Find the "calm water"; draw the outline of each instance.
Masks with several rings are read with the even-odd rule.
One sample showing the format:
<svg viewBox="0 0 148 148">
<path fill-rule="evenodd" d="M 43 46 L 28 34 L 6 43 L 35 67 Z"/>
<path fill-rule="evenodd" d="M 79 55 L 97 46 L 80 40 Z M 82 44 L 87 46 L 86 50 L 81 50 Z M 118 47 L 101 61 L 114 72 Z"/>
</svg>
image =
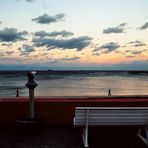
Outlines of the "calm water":
<svg viewBox="0 0 148 148">
<path fill-rule="evenodd" d="M 107 95 L 108 89 L 111 89 L 112 93 L 112 95 L 148 95 L 148 76 L 147 76 L 143 74 L 138 74 L 134 75 L 127 72 L 104 72 L 76 71 L 70 72 L 72 71 L 60 72 L 47 71 L 45 72 L 37 72 L 37 74 L 35 80 L 38 84 L 38 86 L 35 90 L 35 95 L 38 96 L 94 96 Z M 27 72 L 6 72 L 4 73 L 0 72 L 0 96 L 15 96 L 16 92 L 16 89 L 19 88 L 20 96 L 27 96 L 28 94 L 28 90 L 25 85 L 27 83 L 28 79 L 26 73 Z"/>
</svg>

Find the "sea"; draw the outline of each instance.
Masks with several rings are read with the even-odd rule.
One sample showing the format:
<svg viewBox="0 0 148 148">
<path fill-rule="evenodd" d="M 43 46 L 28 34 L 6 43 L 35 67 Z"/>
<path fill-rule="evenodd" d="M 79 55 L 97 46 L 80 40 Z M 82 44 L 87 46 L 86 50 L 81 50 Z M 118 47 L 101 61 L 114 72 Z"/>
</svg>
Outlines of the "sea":
<svg viewBox="0 0 148 148">
<path fill-rule="evenodd" d="M 110 88 L 112 96 L 113 95 L 148 95 L 148 71 L 108 71 L 86 70 L 70 70 L 72 71 L 64 70 L 48 70 L 46 71 L 36 71 L 35 79 L 34 80 L 38 85 L 35 89 L 35 96 L 104 96 L 108 95 L 108 91 Z M 28 89 L 26 86 L 27 81 L 28 83 L 28 78 L 27 73 L 31 71 L 0 71 L 0 96 L 16 96 L 16 91 L 18 88 L 19 92 L 19 96 L 28 96 Z"/>
</svg>

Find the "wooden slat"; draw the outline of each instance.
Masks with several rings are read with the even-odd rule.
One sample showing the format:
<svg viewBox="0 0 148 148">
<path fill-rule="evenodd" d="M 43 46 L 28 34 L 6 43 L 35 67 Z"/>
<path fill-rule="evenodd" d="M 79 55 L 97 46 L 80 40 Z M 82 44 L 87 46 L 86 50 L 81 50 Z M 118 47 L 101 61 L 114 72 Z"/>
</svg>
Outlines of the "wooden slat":
<svg viewBox="0 0 148 148">
<path fill-rule="evenodd" d="M 148 107 L 111 107 L 76 107 L 75 114 L 75 118 L 74 122 L 75 126 L 77 126 L 81 125 L 81 126 L 86 124 L 86 120 L 87 110 L 89 110 L 89 125 L 93 126 L 94 125 L 148 125 Z"/>
<path fill-rule="evenodd" d="M 88 109 L 93 110 L 104 110 L 102 109 L 111 110 L 121 110 L 119 109 L 125 110 L 123 109 L 127 110 L 131 110 L 136 109 L 137 110 L 138 109 L 142 110 L 146 109 L 147 111 L 148 107 L 76 107 L 76 110 L 80 109 L 81 111 L 81 109 L 84 110 Z"/>
</svg>

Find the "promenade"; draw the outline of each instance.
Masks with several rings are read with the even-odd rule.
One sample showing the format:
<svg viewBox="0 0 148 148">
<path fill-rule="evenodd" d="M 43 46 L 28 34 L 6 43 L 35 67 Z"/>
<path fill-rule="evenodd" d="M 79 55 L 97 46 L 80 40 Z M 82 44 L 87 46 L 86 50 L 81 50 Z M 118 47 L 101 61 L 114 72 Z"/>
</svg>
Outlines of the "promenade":
<svg viewBox="0 0 148 148">
<path fill-rule="evenodd" d="M 15 127 L 1 127 L 0 130 L 0 147 L 3 148 L 83 148 L 83 144 L 81 134 L 81 129 L 68 126 L 67 127 L 63 126 L 49 126 L 47 127 L 38 127 L 38 129 L 33 129 L 35 130 L 30 131 L 25 128 Z M 90 148 L 147 148 L 143 142 L 135 135 L 136 129 L 132 128 L 120 128 L 118 127 L 114 128 L 108 127 L 110 128 L 104 128 L 101 127 L 97 128 L 90 128 L 89 133 L 89 142 Z"/>
<path fill-rule="evenodd" d="M 35 97 L 35 117 L 39 122 L 40 124 L 36 126 L 30 127 L 22 125 L 18 125 L 15 120 L 24 119 L 28 119 L 29 111 L 29 97 L 0 97 L 0 147 L 5 148 L 9 148 L 13 147 L 18 148 L 82 148 L 83 144 L 81 135 L 82 133 L 82 128 L 74 128 L 73 124 L 73 120 L 76 106 L 98 106 L 103 107 L 108 106 L 123 107 L 127 106 L 142 107 L 148 107 L 148 96 L 115 96 L 107 97 L 109 96 L 91 97 Z M 137 127 L 99 127 L 95 128 L 90 128 L 89 133 L 89 143 L 92 148 L 139 148 L 146 148 L 145 144 L 136 136 Z"/>
</svg>

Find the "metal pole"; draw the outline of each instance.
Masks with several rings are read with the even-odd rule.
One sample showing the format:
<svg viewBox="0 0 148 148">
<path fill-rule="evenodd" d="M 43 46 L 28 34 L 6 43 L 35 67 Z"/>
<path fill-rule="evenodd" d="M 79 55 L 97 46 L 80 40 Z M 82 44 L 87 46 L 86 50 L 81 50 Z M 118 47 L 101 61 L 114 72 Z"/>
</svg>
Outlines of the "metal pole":
<svg viewBox="0 0 148 148">
<path fill-rule="evenodd" d="M 29 89 L 29 100 L 30 98 L 29 105 L 29 111 L 30 109 L 29 117 L 30 119 L 34 119 L 34 89 Z"/>
<path fill-rule="evenodd" d="M 28 75 L 28 81 L 26 85 L 29 89 L 29 117 L 32 121 L 34 118 L 34 90 L 37 85 L 38 85 L 34 80 L 36 72 L 30 72 L 26 75 Z"/>
</svg>

